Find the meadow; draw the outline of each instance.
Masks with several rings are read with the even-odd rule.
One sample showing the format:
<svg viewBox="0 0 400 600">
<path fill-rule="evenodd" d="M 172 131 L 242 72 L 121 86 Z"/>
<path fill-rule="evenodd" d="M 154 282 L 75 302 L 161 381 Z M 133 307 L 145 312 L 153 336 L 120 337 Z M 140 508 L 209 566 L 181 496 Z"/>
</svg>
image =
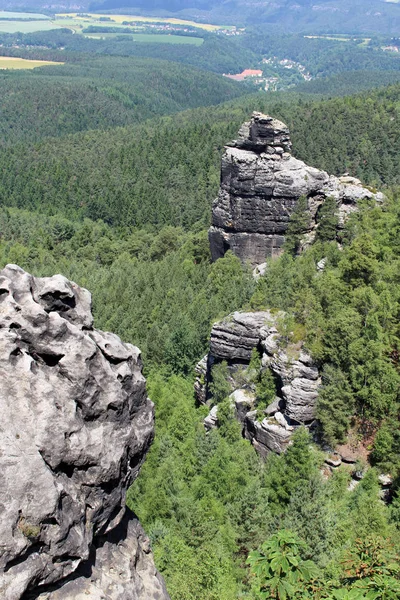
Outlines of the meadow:
<svg viewBox="0 0 400 600">
<path fill-rule="evenodd" d="M 95 39 L 111 39 L 123 35 L 125 39 L 130 39 L 136 42 L 158 43 L 169 44 L 184 44 L 198 46 L 202 45 L 204 41 L 202 38 L 175 35 L 171 34 L 166 34 L 136 33 L 132 31 L 132 33 L 103 33 L 99 32 L 95 33 L 84 33 L 83 35 L 88 38 Z"/>
<path fill-rule="evenodd" d="M 11 11 L 0 11 L 0 20 L 19 20 L 23 19 L 36 20 L 50 20 L 50 17 L 42 14 L 36 13 L 11 12 Z"/>
<path fill-rule="evenodd" d="M 11 33 L 11 34 L 19 32 L 24 33 L 32 33 L 40 31 L 45 31 L 54 30 L 60 27 L 50 20 L 34 20 L 30 21 L 16 20 L 10 20 L 0 20 L 0 33 Z"/>
</svg>

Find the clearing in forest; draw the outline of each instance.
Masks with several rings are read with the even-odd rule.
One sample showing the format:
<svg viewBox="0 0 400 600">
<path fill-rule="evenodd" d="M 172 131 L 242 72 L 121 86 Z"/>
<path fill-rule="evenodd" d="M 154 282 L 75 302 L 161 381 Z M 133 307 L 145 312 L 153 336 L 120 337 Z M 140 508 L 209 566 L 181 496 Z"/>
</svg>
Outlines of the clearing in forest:
<svg viewBox="0 0 400 600">
<path fill-rule="evenodd" d="M 54 65 L 61 65 L 65 63 L 59 62 L 46 61 L 36 60 L 30 60 L 14 57 L 0 56 L 0 70 L 9 69 L 32 69 L 43 66 Z"/>
<path fill-rule="evenodd" d="M 134 32 L 130 33 L 107 33 L 98 32 L 94 33 L 83 33 L 84 37 L 95 39 L 106 39 L 124 36 L 126 39 L 130 39 L 137 42 L 177 44 L 183 44 L 199 46 L 203 44 L 204 40 L 200 38 L 188 36 L 183 36 L 168 34 L 139 34 Z"/>
</svg>

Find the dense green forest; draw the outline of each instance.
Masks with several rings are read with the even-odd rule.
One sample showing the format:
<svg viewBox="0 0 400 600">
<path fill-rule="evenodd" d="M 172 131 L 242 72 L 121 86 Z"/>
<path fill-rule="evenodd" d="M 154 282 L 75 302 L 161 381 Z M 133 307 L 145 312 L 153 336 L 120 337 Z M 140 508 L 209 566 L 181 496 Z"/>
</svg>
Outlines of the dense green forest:
<svg viewBox="0 0 400 600">
<path fill-rule="evenodd" d="M 343 96 L 350 95 L 363 91 L 390 85 L 400 81 L 400 71 L 349 71 L 332 75 L 329 77 L 317 78 L 311 81 L 298 83 L 293 91 L 296 93 L 315 94 L 325 97 Z"/>
<path fill-rule="evenodd" d="M 0 75 L 1 112 L 0 129 L 0 145 L 10 145 L 21 140 L 37 141 L 42 138 L 60 136 L 79 131 L 110 128 L 140 122 L 154 116 L 177 112 L 185 109 L 219 103 L 244 94 L 246 90 L 236 83 L 205 71 L 179 65 L 170 61 L 119 57 L 92 58 L 88 61 L 84 60 L 60 66 L 51 66 L 23 72 L 7 72 Z"/>
<path fill-rule="evenodd" d="M 0 216 L 2 234 L 1 263 L 15 262 L 36 273 L 46 275 L 60 271 L 93 291 L 96 326 L 112 330 L 143 348 L 151 398 L 156 402 L 157 434 L 151 453 L 129 496 L 129 505 L 138 513 L 151 537 L 157 563 L 165 576 L 172 598 L 187 599 L 258 598 L 263 579 L 252 578 L 246 560 L 249 552 L 265 544 L 284 544 L 299 560 L 312 561 L 312 580 L 299 581 L 290 598 L 343 598 L 345 588 L 361 587 L 357 597 L 364 598 L 367 590 L 382 594 L 376 598 L 395 598 L 398 582 L 397 550 L 400 546 L 397 501 L 387 508 L 379 498 L 376 470 L 371 468 L 353 493 L 347 490 L 351 469 L 343 468 L 326 481 L 319 474 L 323 456 L 310 442 L 307 432 L 299 430 L 292 448 L 283 457 L 271 456 L 264 465 L 247 442 L 241 439 L 239 424 L 228 413 L 219 430 L 206 435 L 201 423 L 206 410 L 195 407 L 191 377 L 193 366 L 205 350 L 211 322 L 237 308 L 281 307 L 291 312 L 306 332 L 308 346 L 324 364 L 329 382 L 320 403 L 320 417 L 328 440 L 340 440 L 349 426 L 357 428 L 358 434 L 376 432 L 372 455 L 373 464 L 395 475 L 398 470 L 398 312 L 400 288 L 398 282 L 398 229 L 399 201 L 396 197 L 381 208 L 366 206 L 347 228 L 342 252 L 328 239 L 323 239 L 298 259 L 288 253 L 271 265 L 268 275 L 257 284 L 232 254 L 210 265 L 205 231 L 185 233 L 180 229 L 165 227 L 157 235 L 141 230 L 122 232 L 92 221 L 72 222 L 60 217 L 44 217 L 16 209 L 3 209 Z M 327 269 L 321 276 L 315 265 L 323 255 L 328 257 Z M 217 390 L 223 399 L 226 389 Z"/>
<path fill-rule="evenodd" d="M 263 600 L 267 599 L 394 600 L 400 597 L 400 331 L 399 327 L 400 113 L 399 59 L 379 51 L 379 42 L 363 48 L 361 39 L 344 42 L 290 36 L 244 35 L 232 40 L 206 34 L 202 47 L 168 47 L 168 62 L 158 44 L 92 40 L 65 31 L 25 35 L 0 35 L 0 53 L 47 59 L 63 56 L 66 65 L 0 75 L 0 264 L 15 263 L 38 276 L 60 273 L 92 291 L 95 325 L 141 347 L 150 396 L 156 405 L 156 438 L 140 476 L 128 493 L 128 502 L 150 535 L 157 566 L 164 576 L 172 600 Z M 268 263 L 265 275 L 255 282 L 250 269 L 230 252 L 212 264 L 207 236 L 212 202 L 218 191 L 222 150 L 253 110 L 265 111 L 290 125 L 294 156 L 336 175 L 347 172 L 384 191 L 387 199 L 379 207 L 365 202 L 346 224 L 337 245 L 335 206 L 327 201 L 315 244 L 299 255 L 294 252 L 298 232 L 294 217 L 283 256 Z M 196 406 L 193 393 L 194 366 L 207 351 L 211 324 L 235 310 L 267 309 L 284 310 L 321 369 L 323 383 L 318 406 L 319 428 L 315 437 L 299 427 L 286 454 L 261 460 L 245 439 L 231 411 L 223 366 L 214 373 L 213 394 L 219 408 L 219 429 L 206 434 L 202 422 L 209 408 Z M 312 73 L 321 77 L 289 93 L 255 93 L 215 73 L 257 65 L 263 56 L 285 57 L 305 63 Z M 363 446 L 366 460 L 328 472 L 322 468 L 326 452 L 350 437 Z M 395 483 L 383 499 L 377 475 L 389 472 Z M 355 472 L 365 475 L 354 489 L 349 484 Z M 324 271 L 316 266 L 325 258 Z"/>
<path fill-rule="evenodd" d="M 282 99 L 276 96 L 254 95 L 211 109 L 201 108 L 133 127 L 120 128 L 105 132 L 92 131 L 56 139 L 47 139 L 38 144 L 19 144 L 0 150 L 0 200 L 3 205 L 29 209 L 38 209 L 47 214 L 60 213 L 69 218 L 100 218 L 111 225 L 160 228 L 164 225 L 190 227 L 198 221 L 206 226 L 209 221 L 211 203 L 218 190 L 220 156 L 223 145 L 233 139 L 241 123 L 255 110 L 269 112 L 290 125 L 296 155 L 307 162 L 335 174 L 350 173 L 371 185 L 391 185 L 400 183 L 399 159 L 400 155 L 400 118 L 399 111 L 400 85 L 394 85 L 384 90 L 347 98 L 313 102 L 295 96 Z"/>
</svg>

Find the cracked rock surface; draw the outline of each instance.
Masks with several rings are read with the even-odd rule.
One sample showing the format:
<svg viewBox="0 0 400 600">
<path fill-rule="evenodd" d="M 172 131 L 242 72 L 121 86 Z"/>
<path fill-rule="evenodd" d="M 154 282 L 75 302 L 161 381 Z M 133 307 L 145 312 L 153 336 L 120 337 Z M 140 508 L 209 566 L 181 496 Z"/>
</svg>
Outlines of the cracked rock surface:
<svg viewBox="0 0 400 600">
<path fill-rule="evenodd" d="M 85 598 L 108 599 L 168 599 L 149 552 L 144 551 L 139 539 L 143 534 L 137 521 L 126 514 L 125 497 L 127 488 L 137 476 L 153 437 L 154 427 L 153 405 L 147 396 L 138 348 L 124 343 L 115 335 L 93 329 L 90 293 L 59 275 L 49 278 L 35 278 L 15 265 L 8 265 L 0 274 L 0 550 L 0 597 L 5 600 L 36 598 L 53 586 L 58 586 L 57 595 L 46 595 L 42 598 L 80 598 L 79 594 L 67 593 L 62 584 L 66 577 L 75 577 L 75 586 L 79 580 L 77 576 L 85 565 L 92 564 L 94 572 L 102 563 L 103 579 L 107 578 L 108 560 L 120 553 L 120 569 L 113 577 L 113 584 L 95 593 L 85 591 Z M 121 558 L 131 543 L 133 556 L 140 556 L 143 572 L 147 569 L 148 593 L 141 591 L 132 563 L 126 570 Z M 98 557 L 96 547 L 100 539 L 102 543 Z M 125 527 L 125 539 L 120 527 Z"/>
<path fill-rule="evenodd" d="M 229 369 L 229 382 L 233 392 L 231 396 L 238 420 L 242 423 L 245 437 L 251 441 L 262 457 L 272 451 L 279 453 L 284 452 L 290 442 L 292 431 L 301 424 L 310 426 L 315 420 L 319 388 L 321 384 L 319 371 L 311 356 L 304 349 L 302 343 L 290 344 L 285 343 L 278 329 L 279 322 L 285 313 L 266 311 L 244 312 L 237 311 L 213 325 L 210 338 L 210 353 L 198 364 L 195 392 L 199 404 L 213 402 L 209 384 L 212 378 L 212 367 L 219 362 L 226 361 Z M 254 411 L 255 400 L 254 391 L 251 387 L 243 388 L 243 370 L 249 365 L 252 352 L 256 348 L 261 358 L 262 369 L 271 369 L 277 388 L 277 397 L 264 412 L 267 417 L 260 422 L 257 421 L 257 411 Z M 211 411 L 206 424 L 215 416 Z M 217 426 L 217 419 L 213 419 L 213 426 Z"/>
<path fill-rule="evenodd" d="M 242 125 L 236 140 L 226 148 L 222 159 L 220 192 L 213 205 L 212 222 L 209 235 L 212 256 L 214 261 L 224 255 L 227 250 L 231 250 L 243 261 L 248 261 L 254 266 L 264 263 L 266 258 L 280 254 L 290 219 L 300 197 L 307 196 L 310 218 L 310 231 L 306 232 L 308 241 L 312 240 L 316 230 L 318 210 L 328 197 L 335 198 L 338 208 L 339 226 L 343 226 L 347 217 L 357 209 L 357 201 L 368 198 L 380 201 L 384 198 L 380 193 L 374 194 L 354 178 L 329 176 L 326 172 L 310 166 L 292 156 L 289 130 L 285 124 L 267 115 L 254 112 L 251 121 Z"/>
</svg>

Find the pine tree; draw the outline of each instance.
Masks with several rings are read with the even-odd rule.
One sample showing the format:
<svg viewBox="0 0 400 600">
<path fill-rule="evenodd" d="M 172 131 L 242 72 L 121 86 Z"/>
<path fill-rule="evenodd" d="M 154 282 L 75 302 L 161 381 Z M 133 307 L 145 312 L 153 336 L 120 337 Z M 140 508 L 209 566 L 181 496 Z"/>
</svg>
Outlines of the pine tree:
<svg viewBox="0 0 400 600">
<path fill-rule="evenodd" d="M 336 200 L 332 197 L 328 197 L 319 209 L 317 216 L 318 225 L 317 232 L 317 239 L 323 242 L 326 242 L 335 240 L 338 223 L 338 216 Z"/>
<path fill-rule="evenodd" d="M 292 253 L 295 254 L 299 252 L 301 247 L 302 238 L 308 230 L 310 226 L 310 215 L 308 209 L 308 200 L 306 196 L 301 196 L 297 202 L 293 212 L 290 218 L 290 220 L 286 234 L 286 241 L 285 245 L 287 250 Z"/>
</svg>

